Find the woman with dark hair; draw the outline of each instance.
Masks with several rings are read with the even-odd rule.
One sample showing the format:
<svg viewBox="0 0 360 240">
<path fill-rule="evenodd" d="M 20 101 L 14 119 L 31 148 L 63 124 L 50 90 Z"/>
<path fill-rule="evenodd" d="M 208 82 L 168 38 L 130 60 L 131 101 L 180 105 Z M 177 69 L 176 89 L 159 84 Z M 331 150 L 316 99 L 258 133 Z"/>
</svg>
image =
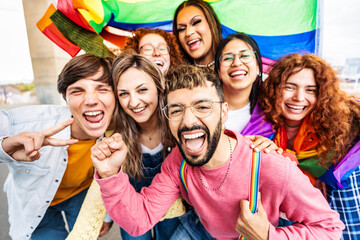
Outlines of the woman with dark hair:
<svg viewBox="0 0 360 240">
<path fill-rule="evenodd" d="M 230 110 L 241 108 L 248 104 L 250 108 L 250 114 L 253 112 L 258 98 L 258 89 L 262 81 L 262 63 L 260 50 L 254 39 L 250 36 L 244 33 L 235 33 L 222 40 L 217 49 L 215 57 L 215 72 L 217 72 L 223 84 L 223 89 L 226 100 L 229 104 Z"/>
<path fill-rule="evenodd" d="M 221 33 L 221 25 L 212 7 L 207 3 L 201 0 L 188 0 L 179 5 L 175 12 L 173 22 L 173 32 L 182 48 L 186 57 L 198 67 L 209 67 L 214 69 L 218 74 L 223 83 L 223 89 L 226 100 L 229 105 L 229 119 L 225 125 L 232 130 L 240 132 L 244 135 L 258 135 L 269 137 L 273 134 L 270 124 L 264 122 L 259 109 L 257 108 L 252 119 L 249 118 L 254 112 L 258 96 L 258 87 L 262 80 L 262 64 L 260 51 L 258 46 L 254 39 L 243 33 L 235 33 L 222 40 Z M 226 61 L 219 61 L 223 54 L 228 53 L 225 57 L 232 53 L 234 54 L 230 58 L 234 59 L 234 55 L 239 53 L 241 48 L 241 60 L 237 61 L 233 61 L 229 59 Z M 264 142 L 258 149 L 261 149 L 272 144 L 264 138 L 258 138 L 250 137 L 250 140 L 255 140 L 254 146 Z M 243 52 L 251 54 L 245 59 L 249 62 L 241 63 L 245 60 Z M 245 70 L 245 72 L 229 72 L 234 69 Z M 242 131 L 248 123 L 247 129 L 244 133 Z M 247 67 L 243 69 L 239 65 Z M 240 42 L 240 46 L 235 46 Z M 235 62 L 236 66 L 232 63 Z"/>
<path fill-rule="evenodd" d="M 295 152 L 299 162 L 298 166 L 310 179 L 314 184 L 316 178 L 326 183 L 327 197 L 332 208 L 340 213 L 340 217 L 346 226 L 343 232 L 343 239 L 360 239 L 359 231 L 360 227 L 360 144 L 359 140 L 360 134 L 360 104 L 340 90 L 337 74 L 324 60 L 315 55 L 309 54 L 305 55 L 291 54 L 280 59 L 273 67 L 266 81 L 262 84 L 259 101 L 267 120 L 272 122 L 277 131 L 274 141 L 285 150 L 289 149 Z"/>
<path fill-rule="evenodd" d="M 114 60 L 112 71 L 116 100 L 116 106 L 114 116 L 115 132 L 121 133 L 124 141 L 128 148 L 127 161 L 125 165 L 125 171 L 129 176 L 130 182 L 138 193 L 144 187 L 149 185 L 156 174 L 159 173 L 163 161 L 168 152 L 168 147 L 174 146 L 166 127 L 168 122 L 161 113 L 161 105 L 164 98 L 163 95 L 164 78 L 162 73 L 156 65 L 145 57 L 137 54 L 122 54 Z M 169 240 L 179 223 L 178 217 L 164 220 L 155 225 L 154 230 L 155 238 L 152 237 L 151 231 L 137 237 L 132 237 L 121 228 L 121 236 L 123 240 L 130 239 L 163 239 Z"/>
<path fill-rule="evenodd" d="M 226 128 L 239 132 L 243 135 L 258 135 L 270 138 L 274 132 L 270 123 L 265 121 L 261 114 L 261 109 L 257 106 L 258 94 L 258 89 L 262 82 L 262 67 L 261 54 L 258 45 L 252 37 L 244 33 L 234 33 L 221 41 L 215 55 L 215 72 L 217 72 L 222 82 L 222 86 L 226 102 L 228 103 L 229 109 L 229 117 L 225 124 Z M 271 142 L 263 138 L 264 144 L 270 144 Z"/>
<path fill-rule="evenodd" d="M 179 5 L 175 12 L 173 20 L 173 34 L 175 35 L 178 42 L 184 55 L 190 63 L 194 63 L 197 67 L 209 67 L 213 69 L 215 54 L 218 45 L 222 38 L 222 32 L 221 25 L 215 13 L 210 4 L 201 0 L 188 0 Z"/>
<path fill-rule="evenodd" d="M 142 55 L 153 61 L 160 69 L 164 76 L 168 70 L 171 66 L 175 66 L 183 61 L 183 55 L 179 48 L 174 35 L 165 31 L 161 29 L 150 29 L 140 28 L 133 32 L 133 37 L 127 38 L 125 45 L 125 51 L 129 49 L 133 49 L 137 53 Z"/>
</svg>

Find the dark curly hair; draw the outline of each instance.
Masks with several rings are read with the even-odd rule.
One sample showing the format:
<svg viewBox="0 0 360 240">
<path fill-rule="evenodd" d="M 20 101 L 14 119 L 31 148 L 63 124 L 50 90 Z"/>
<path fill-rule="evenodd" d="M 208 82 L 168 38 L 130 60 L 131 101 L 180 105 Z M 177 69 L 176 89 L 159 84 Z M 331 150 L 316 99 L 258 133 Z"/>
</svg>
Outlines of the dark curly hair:
<svg viewBox="0 0 360 240">
<path fill-rule="evenodd" d="M 178 64 L 183 62 L 183 55 L 181 51 L 174 35 L 161 29 L 153 29 L 139 28 L 133 32 L 133 37 L 128 37 L 125 43 L 125 51 L 129 49 L 133 49 L 136 53 L 140 53 L 139 43 L 140 41 L 145 35 L 150 34 L 155 34 L 159 35 L 163 37 L 170 49 L 170 67 L 172 67 Z"/>
<path fill-rule="evenodd" d="M 206 86 L 206 82 L 209 81 L 213 84 L 221 101 L 225 101 L 225 100 L 222 88 L 222 84 L 218 76 L 212 69 L 208 68 L 202 68 L 187 64 L 181 64 L 175 68 L 166 75 L 165 88 L 165 104 L 166 100 L 168 94 L 173 91 L 180 89 L 192 89 L 201 86 Z"/>
<path fill-rule="evenodd" d="M 348 96 L 339 87 L 339 82 L 336 71 L 322 59 L 316 55 L 310 54 L 303 55 L 297 54 L 291 54 L 280 59 L 274 65 L 267 78 L 260 88 L 260 99 L 259 103 L 262 108 L 267 120 L 273 122 L 275 130 L 284 125 L 284 118 L 281 112 L 282 93 L 286 82 L 289 77 L 305 68 L 313 70 L 317 88 L 316 93 L 317 100 L 314 108 L 309 115 L 311 123 L 319 140 L 317 147 L 320 158 L 319 163 L 325 166 L 330 160 L 332 164 L 336 165 L 352 146 L 353 142 L 359 134 L 360 110 L 360 104 Z"/>
</svg>

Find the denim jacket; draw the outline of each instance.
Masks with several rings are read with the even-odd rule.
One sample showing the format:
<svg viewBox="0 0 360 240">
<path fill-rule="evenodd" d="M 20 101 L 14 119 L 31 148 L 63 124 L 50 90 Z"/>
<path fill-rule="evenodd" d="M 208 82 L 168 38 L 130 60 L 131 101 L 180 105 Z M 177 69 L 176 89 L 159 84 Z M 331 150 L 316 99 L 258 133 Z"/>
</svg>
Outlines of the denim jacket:
<svg viewBox="0 0 360 240">
<path fill-rule="evenodd" d="M 26 162 L 16 161 L 3 151 L 1 143 L 4 137 L 15 135 L 25 131 L 39 131 L 50 127 L 70 118 L 71 114 L 67 106 L 40 105 L 16 108 L 11 110 L 0 110 L 0 162 L 6 162 L 10 171 L 4 185 L 4 190 L 7 194 L 9 210 L 10 234 L 11 238 L 15 240 L 22 239 L 29 239 L 32 233 L 36 228 L 42 219 L 47 209 L 52 201 L 59 186 L 67 166 L 68 159 L 67 150 L 67 146 L 63 147 L 59 147 L 45 146 L 40 149 L 41 158 L 33 162 Z M 70 127 L 68 127 L 53 136 L 55 138 L 70 139 Z"/>
</svg>

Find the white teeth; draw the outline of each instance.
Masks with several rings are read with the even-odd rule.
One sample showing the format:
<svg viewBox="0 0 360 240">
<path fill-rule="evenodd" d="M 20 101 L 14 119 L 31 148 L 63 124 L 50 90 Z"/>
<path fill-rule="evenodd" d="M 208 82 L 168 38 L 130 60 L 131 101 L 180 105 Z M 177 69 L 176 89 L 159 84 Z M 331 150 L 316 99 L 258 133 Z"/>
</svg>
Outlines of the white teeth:
<svg viewBox="0 0 360 240">
<path fill-rule="evenodd" d="M 85 112 L 84 115 L 89 116 L 95 116 L 101 114 L 102 111 L 96 111 L 94 112 Z"/>
<path fill-rule="evenodd" d="M 144 107 L 140 108 L 131 110 L 136 113 L 138 113 L 144 110 L 146 107 Z"/>
<path fill-rule="evenodd" d="M 158 61 L 153 62 L 158 65 L 163 66 L 163 62 L 159 61 Z"/>
<path fill-rule="evenodd" d="M 197 41 L 199 41 L 199 39 L 196 39 L 189 41 L 188 44 L 189 45 L 196 42 Z"/>
<path fill-rule="evenodd" d="M 306 106 L 302 106 L 288 105 L 287 103 L 287 107 L 295 110 L 301 110 L 305 109 Z"/>
<path fill-rule="evenodd" d="M 246 71 L 240 70 L 233 72 L 230 74 L 231 77 L 239 75 L 246 75 L 247 74 Z"/>
<path fill-rule="evenodd" d="M 194 134 L 186 134 L 182 136 L 186 139 L 193 139 L 201 137 L 205 134 L 203 133 L 196 133 Z"/>
</svg>

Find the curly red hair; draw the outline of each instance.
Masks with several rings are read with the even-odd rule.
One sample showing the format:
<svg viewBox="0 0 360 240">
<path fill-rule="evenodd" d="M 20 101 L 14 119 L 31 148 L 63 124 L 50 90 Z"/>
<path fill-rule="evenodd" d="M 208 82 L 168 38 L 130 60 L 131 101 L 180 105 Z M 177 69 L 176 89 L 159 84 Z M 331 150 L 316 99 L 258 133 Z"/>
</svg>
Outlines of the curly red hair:
<svg viewBox="0 0 360 240">
<path fill-rule="evenodd" d="M 163 37 L 170 49 L 170 67 L 172 67 L 183 62 L 183 55 L 176 41 L 176 39 L 174 35 L 161 29 L 155 29 L 137 28 L 133 33 L 133 37 L 128 37 L 125 43 L 125 49 L 132 49 L 136 51 L 139 55 L 139 43 L 140 41 L 145 35 L 150 34 L 157 34 Z"/>
<path fill-rule="evenodd" d="M 317 148 L 320 158 L 319 163 L 325 166 L 328 161 L 335 165 L 339 162 L 352 145 L 355 138 L 359 135 L 360 109 L 360 104 L 346 95 L 347 94 L 339 89 L 339 82 L 336 71 L 322 59 L 316 55 L 310 54 L 303 55 L 297 54 L 292 54 L 282 58 L 273 65 L 268 77 L 262 85 L 260 91 L 259 103 L 262 108 L 267 120 L 273 122 L 275 130 L 284 125 L 284 118 L 281 112 L 282 93 L 286 82 L 289 77 L 305 68 L 313 69 L 317 90 L 316 95 L 317 99 L 315 106 L 309 116 L 313 127 L 319 140 Z"/>
</svg>

